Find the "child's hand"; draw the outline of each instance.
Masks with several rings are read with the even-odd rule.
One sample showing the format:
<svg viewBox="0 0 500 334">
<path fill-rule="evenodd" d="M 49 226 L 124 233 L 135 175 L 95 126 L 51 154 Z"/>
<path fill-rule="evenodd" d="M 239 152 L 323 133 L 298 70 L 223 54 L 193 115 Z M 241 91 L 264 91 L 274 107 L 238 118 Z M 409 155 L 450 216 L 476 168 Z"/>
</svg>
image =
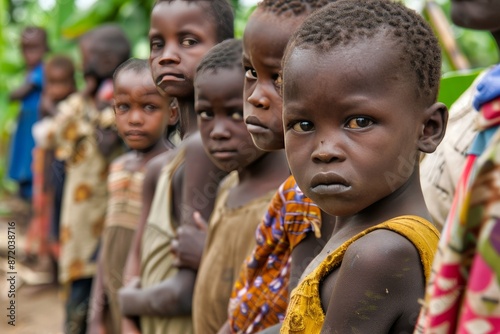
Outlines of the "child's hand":
<svg viewBox="0 0 500 334">
<path fill-rule="evenodd" d="M 172 241 L 171 250 L 176 257 L 173 264 L 178 267 L 185 267 L 196 270 L 199 268 L 206 238 L 207 232 L 207 224 L 199 212 L 195 212 L 193 216 L 195 223 L 194 225 L 189 225 L 181 226 L 177 231 L 177 238 Z"/>
<path fill-rule="evenodd" d="M 136 302 L 138 293 L 140 293 L 140 277 L 134 277 L 129 283 L 118 291 L 118 299 L 120 307 L 121 313 L 126 316 L 134 315 L 138 314 L 135 307 L 137 303 Z"/>
</svg>

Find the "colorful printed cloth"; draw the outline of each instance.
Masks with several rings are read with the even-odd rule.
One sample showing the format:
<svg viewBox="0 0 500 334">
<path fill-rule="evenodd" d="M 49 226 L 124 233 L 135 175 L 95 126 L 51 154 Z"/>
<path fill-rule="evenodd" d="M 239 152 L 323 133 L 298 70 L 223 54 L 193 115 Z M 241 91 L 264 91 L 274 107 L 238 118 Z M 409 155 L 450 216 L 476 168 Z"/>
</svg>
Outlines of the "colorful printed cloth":
<svg viewBox="0 0 500 334">
<path fill-rule="evenodd" d="M 321 211 L 311 200 L 307 198 L 298 187 L 294 178 L 290 176 L 280 187 L 270 203 L 268 211 L 256 232 L 256 238 L 257 244 L 251 256 L 247 258 L 233 289 L 229 305 L 229 319 L 232 333 L 255 333 L 283 321 L 289 299 L 288 285 L 290 270 L 291 251 L 306 237 L 307 233 L 313 231 L 318 235 L 321 222 Z"/>
<path fill-rule="evenodd" d="M 465 167 L 457 188 L 453 204 L 445 226 L 433 266 L 433 272 L 427 288 L 424 307 L 421 312 L 415 333 L 478 333 L 491 334 L 500 332 L 500 207 L 499 203 L 500 185 L 500 132 L 498 126 L 500 111 L 500 80 L 493 80 L 492 76 L 500 79 L 500 68 L 498 66 L 484 77 L 491 86 L 487 89 L 479 89 L 475 105 L 480 108 L 481 119 L 479 123 L 481 132 L 473 144 Z M 496 94 L 492 94 L 492 89 L 496 81 Z"/>
</svg>

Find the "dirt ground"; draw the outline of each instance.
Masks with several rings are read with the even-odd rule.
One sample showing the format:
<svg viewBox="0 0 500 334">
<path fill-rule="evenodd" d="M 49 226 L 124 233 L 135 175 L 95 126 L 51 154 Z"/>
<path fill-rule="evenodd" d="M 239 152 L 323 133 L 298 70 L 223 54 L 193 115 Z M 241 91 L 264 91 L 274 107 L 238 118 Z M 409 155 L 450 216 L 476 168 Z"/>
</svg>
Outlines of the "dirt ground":
<svg viewBox="0 0 500 334">
<path fill-rule="evenodd" d="M 29 285 L 25 282 L 29 277 L 29 273 L 22 264 L 24 240 L 30 210 L 28 205 L 20 200 L 10 197 L 1 197 L 0 202 L 0 328 L 0 333 L 33 334 L 56 334 L 63 333 L 62 327 L 64 311 L 59 287 L 54 284 Z M 14 255 L 8 251 L 9 222 L 15 222 L 15 238 L 16 246 L 14 274 L 10 274 L 9 261 L 8 255 Z M 9 316 L 15 313 L 15 326 L 9 325 Z M 10 304 L 14 303 L 15 311 L 9 310 Z"/>
</svg>

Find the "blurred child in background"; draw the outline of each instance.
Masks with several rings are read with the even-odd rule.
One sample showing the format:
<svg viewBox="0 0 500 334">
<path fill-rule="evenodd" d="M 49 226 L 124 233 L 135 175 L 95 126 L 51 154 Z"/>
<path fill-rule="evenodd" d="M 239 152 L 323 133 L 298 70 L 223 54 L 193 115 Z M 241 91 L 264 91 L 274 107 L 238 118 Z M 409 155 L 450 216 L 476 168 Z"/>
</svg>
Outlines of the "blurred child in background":
<svg viewBox="0 0 500 334">
<path fill-rule="evenodd" d="M 39 104 L 42 92 L 43 82 L 43 58 L 49 50 L 46 31 L 42 28 L 38 27 L 28 27 L 23 30 L 21 37 L 21 49 L 27 72 L 24 83 L 10 94 L 10 100 L 21 100 L 21 109 L 18 117 L 17 128 L 12 140 L 8 171 L 8 176 L 17 182 L 19 187 L 19 196 L 23 199 L 30 200 L 32 195 L 32 153 L 35 143 L 32 133 L 32 127 L 39 118 Z"/>
<path fill-rule="evenodd" d="M 152 158 L 174 146 L 167 141 L 167 127 L 176 123 L 178 118 L 177 109 L 172 107 L 169 100 L 160 95 L 153 81 L 147 60 L 132 58 L 121 64 L 116 70 L 114 76 L 114 107 L 117 130 L 120 136 L 132 151 L 120 156 L 111 163 L 108 184 L 109 199 L 105 225 L 100 250 L 98 270 L 94 283 L 90 308 L 90 333 L 100 333 L 102 328 L 106 327 L 106 333 L 121 333 L 121 315 L 117 298 L 117 291 L 123 284 L 123 271 L 134 232 L 140 216 L 145 165 Z"/>
</svg>

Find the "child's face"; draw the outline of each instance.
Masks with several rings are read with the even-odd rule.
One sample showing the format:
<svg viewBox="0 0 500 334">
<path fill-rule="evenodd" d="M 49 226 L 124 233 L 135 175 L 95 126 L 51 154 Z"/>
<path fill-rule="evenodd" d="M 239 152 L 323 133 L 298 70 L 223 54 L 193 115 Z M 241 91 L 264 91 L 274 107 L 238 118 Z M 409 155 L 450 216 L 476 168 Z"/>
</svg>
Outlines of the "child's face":
<svg viewBox="0 0 500 334">
<path fill-rule="evenodd" d="M 75 83 L 71 72 L 64 68 L 55 66 L 47 66 L 45 72 L 45 78 L 44 93 L 53 101 L 57 102 L 63 100 L 76 90 Z"/>
<path fill-rule="evenodd" d="M 198 116 L 198 124 L 205 149 L 212 161 L 221 169 L 228 172 L 244 168 L 262 156 L 264 152 L 255 147 L 243 121 L 243 101 L 242 97 L 243 85 L 243 74 L 240 67 L 232 69 L 218 69 L 216 73 L 211 70 L 200 73 L 195 80 L 195 109 Z"/>
<path fill-rule="evenodd" d="M 186 1 L 175 1 L 171 3 L 165 2 L 159 2 L 154 8 L 151 15 L 151 25 L 149 33 L 150 47 L 150 64 L 154 81 L 161 91 L 172 97 L 184 98 L 193 96 L 193 81 L 195 70 L 200 60 L 211 47 L 217 44 L 216 33 L 216 28 L 213 20 L 207 19 L 206 13 L 200 3 L 190 3 Z"/>
<path fill-rule="evenodd" d="M 40 32 L 35 31 L 33 32 L 24 32 L 21 39 L 21 48 L 24 60 L 29 68 L 33 68 L 41 62 L 45 53 L 46 53 L 47 49 L 46 43 Z"/>
<path fill-rule="evenodd" d="M 283 19 L 257 9 L 250 18 L 244 32 L 243 41 L 243 64 L 246 71 L 245 75 L 244 96 L 245 101 L 244 110 L 244 115 L 248 130 L 253 138 L 255 145 L 264 150 L 268 151 L 284 149 L 282 121 L 282 98 L 280 94 L 280 82 L 281 61 L 288 39 L 299 24 L 303 21 L 304 17 L 298 17 Z"/>
<path fill-rule="evenodd" d="M 478 1 L 467 1 L 451 0 L 451 16 L 454 23 L 463 27 L 480 30 L 487 30 L 493 32 L 500 32 L 500 0 Z"/>
<path fill-rule="evenodd" d="M 285 148 L 291 171 L 303 192 L 329 214 L 337 216 L 348 216 L 356 214 L 389 195 L 398 193 L 397 189 L 405 189 L 404 185 L 417 168 L 418 140 L 423 128 L 423 113 L 422 104 L 418 105 L 415 74 L 405 70 L 397 52 L 391 52 L 396 46 L 380 36 L 367 41 L 355 42 L 351 45 L 337 47 L 326 53 L 319 53 L 314 50 L 295 49 L 284 70 L 284 106 Z"/>
<path fill-rule="evenodd" d="M 114 88 L 114 107 L 118 132 L 128 146 L 132 149 L 146 152 L 161 140 L 164 136 L 164 132 L 168 124 L 174 124 L 177 116 L 175 112 L 170 106 L 170 100 L 160 95 L 153 82 L 149 71 L 145 70 L 138 73 L 132 70 L 122 70 L 115 79 Z"/>
</svg>

